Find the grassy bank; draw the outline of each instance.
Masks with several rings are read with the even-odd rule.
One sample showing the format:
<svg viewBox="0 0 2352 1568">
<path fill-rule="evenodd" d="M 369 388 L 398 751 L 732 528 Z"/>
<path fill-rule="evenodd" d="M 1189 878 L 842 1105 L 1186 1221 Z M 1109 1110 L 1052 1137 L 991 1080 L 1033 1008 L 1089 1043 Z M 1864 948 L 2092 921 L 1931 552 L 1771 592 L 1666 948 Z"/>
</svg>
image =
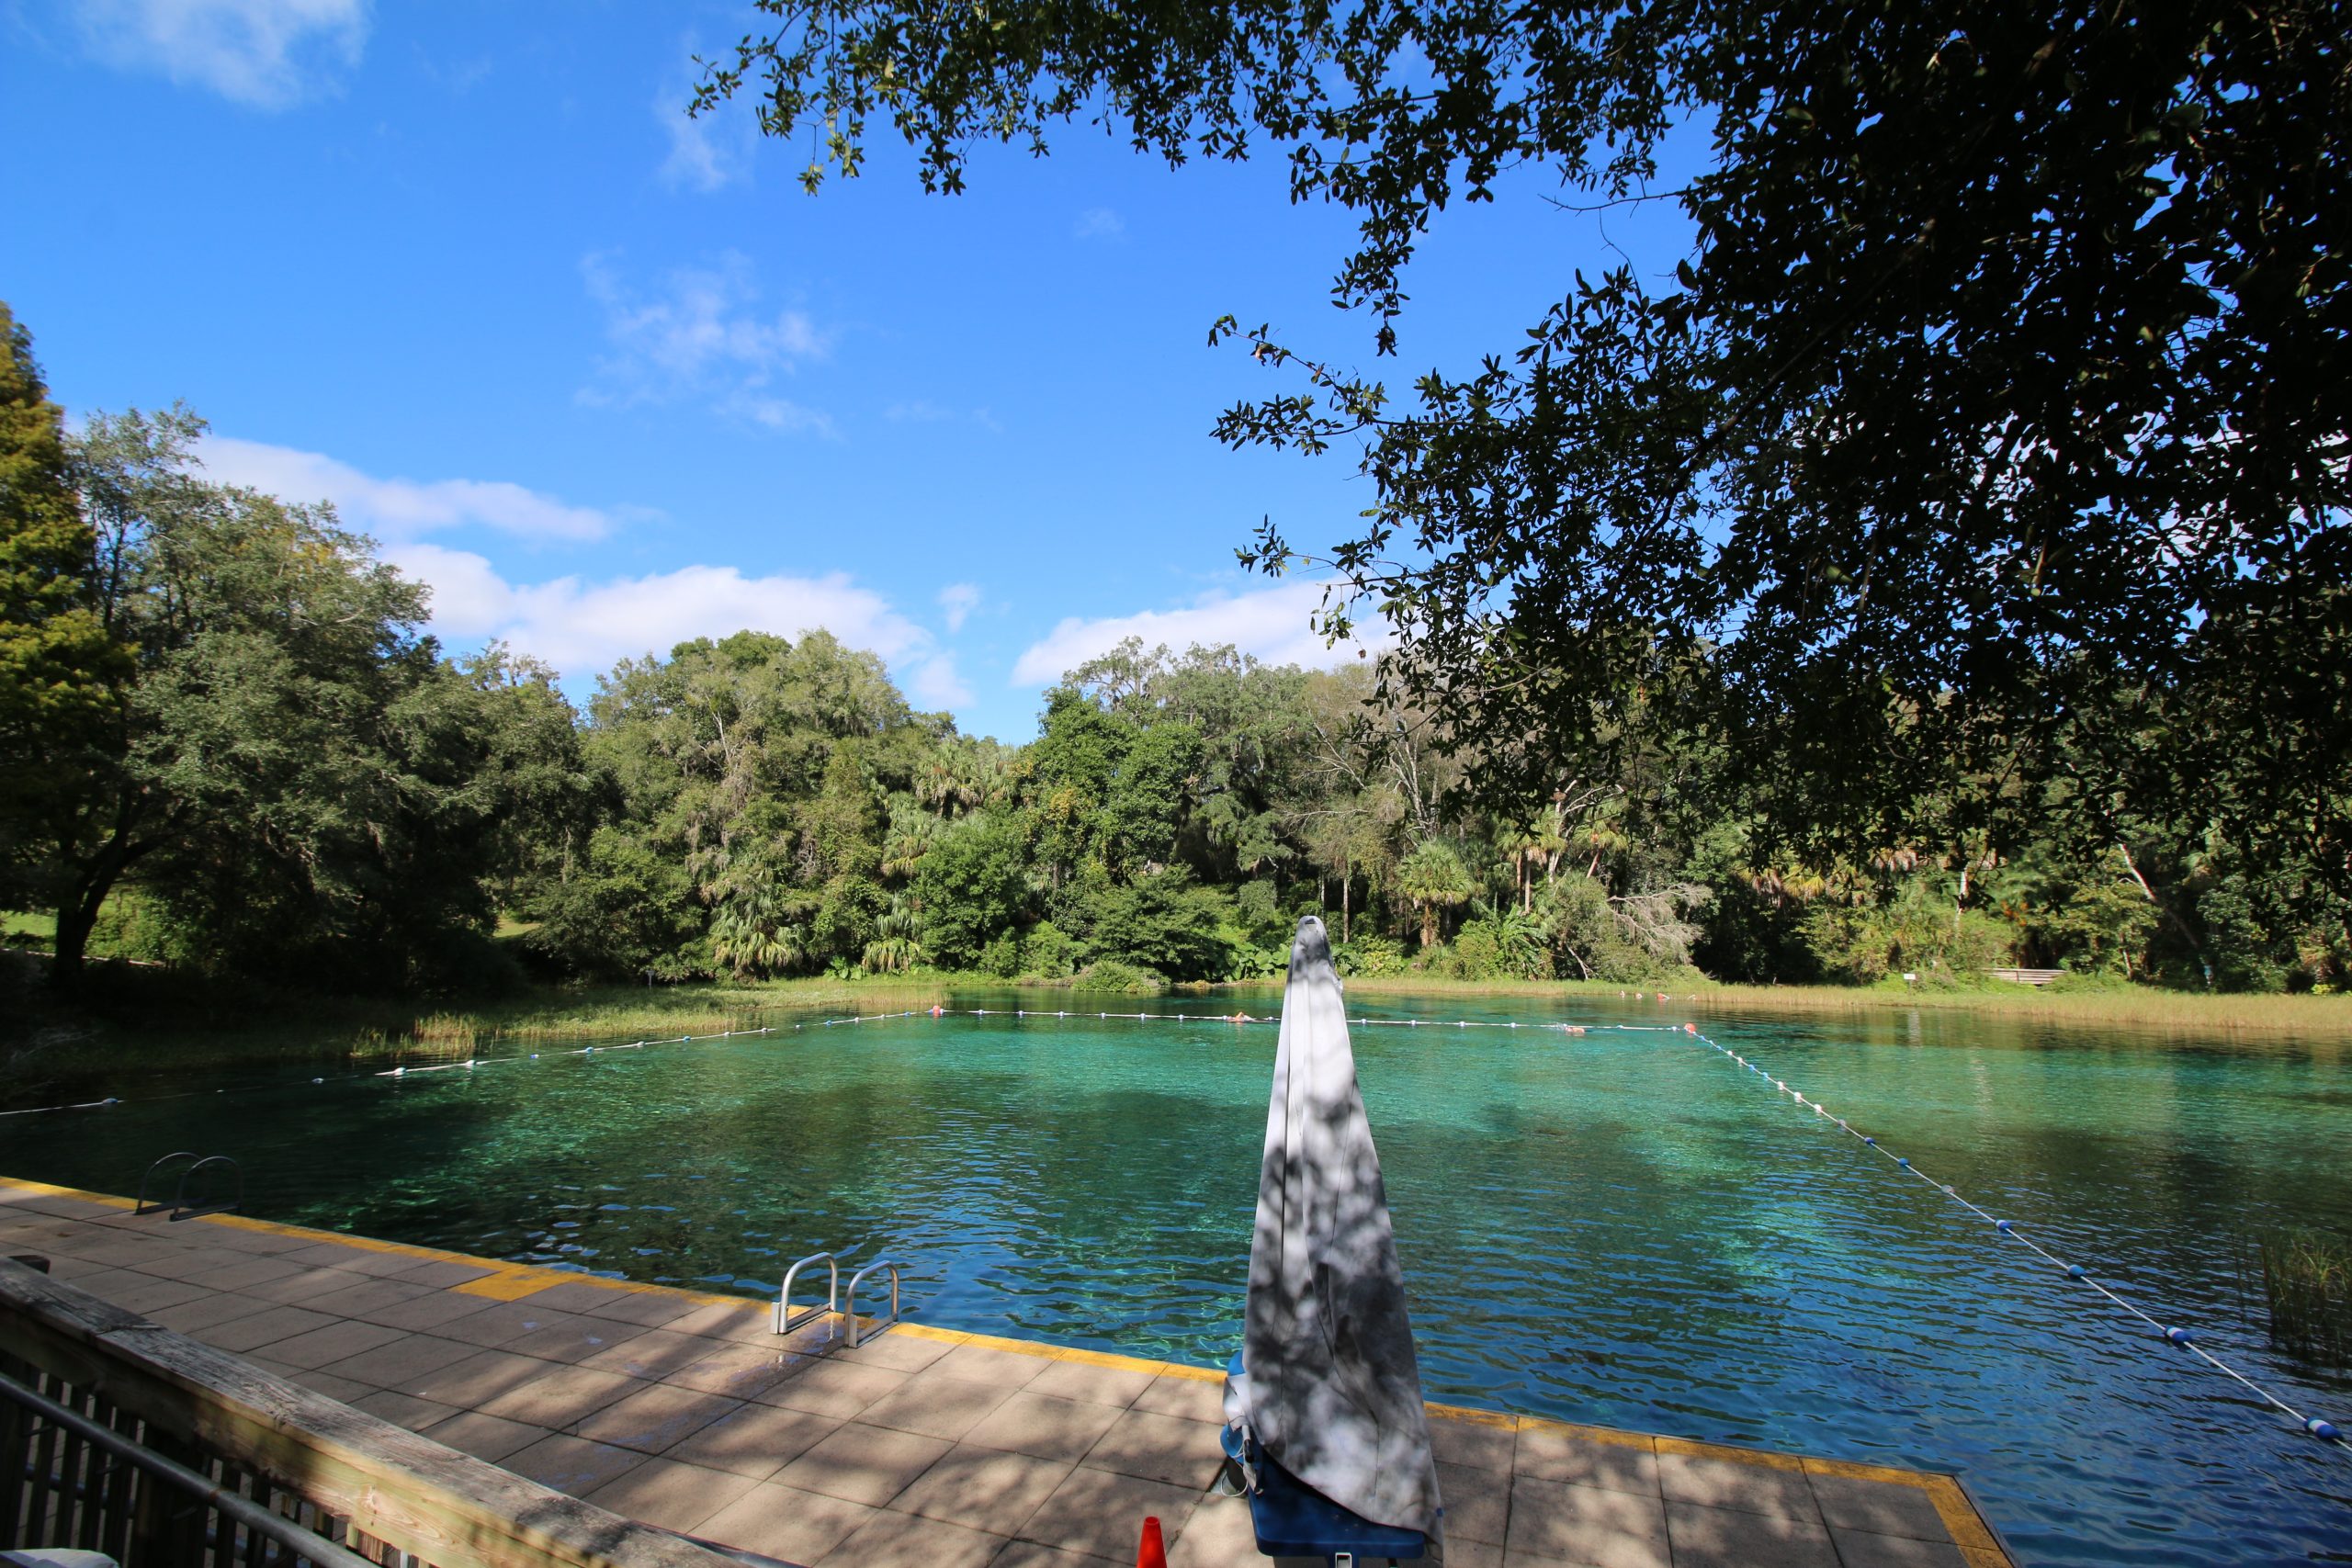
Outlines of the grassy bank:
<svg viewBox="0 0 2352 1568">
<path fill-rule="evenodd" d="M 2219 1036 L 2250 1035 L 2352 1040 L 2352 996 L 2194 994 L 2121 985 L 2081 989 L 2052 989 L 1999 982 L 1967 988 L 1920 988 L 1895 983 L 1871 987 L 1795 987 L 1730 985 L 1700 980 L 1667 987 L 1675 1004 L 1710 1012 L 1815 1014 L 1846 1011 L 1928 1011 L 1987 1014 L 2018 1021 L 2095 1027 L 2124 1027 Z M 1639 988 L 1581 981 L 1459 981 L 1416 976 L 1359 976 L 1345 982 L 1351 996 L 1441 995 L 1552 1000 L 1632 998 Z M 1281 980 L 1230 983 L 1216 989 L 1249 994 L 1279 994 Z"/>
<path fill-rule="evenodd" d="M 992 976 L 941 975 L 905 979 L 800 979 L 765 983 L 531 989 L 491 998 L 420 1004 L 390 998 L 303 997 L 207 991 L 166 972 L 105 964 L 84 998 L 60 1002 L 40 987 L 38 961 L 12 954 L 0 1005 L 0 1098 L 14 1100 L 151 1075 L 299 1063 L 361 1063 L 439 1058 L 558 1040 L 622 1039 L 712 1033 L 818 1015 L 926 1008 L 961 992 L 1008 988 Z M 1691 982 L 1670 989 L 1675 1015 L 1931 1011 L 2064 1027 L 2127 1029 L 2214 1040 L 2300 1039 L 2352 1043 L 2352 997 L 2190 995 L 2128 987 L 2073 991 L 2004 985 L 1973 989 L 1736 986 Z M 1630 997 L 1632 988 L 1582 982 L 1464 981 L 1402 976 L 1351 979 L 1349 988 L 1358 998 L 1416 996 L 1556 1005 Z M 1280 980 L 1197 987 L 1162 1000 L 1044 990 L 1039 1006 L 1139 1010 L 1227 996 L 1262 1017 L 1279 1008 Z"/>
<path fill-rule="evenodd" d="M 947 982 L 933 979 L 906 983 L 809 978 L 748 986 L 716 983 L 655 987 L 535 988 L 491 998 L 423 1004 L 396 999 L 209 991 L 166 974 L 103 964 L 80 998 L 58 999 L 40 985 L 40 964 L 12 954 L 0 1001 L 0 1098 L 10 1099 L 119 1077 L 274 1065 L 387 1062 L 466 1055 L 473 1051 L 563 1039 L 623 1039 L 713 1033 L 816 1014 L 928 1007 L 947 995 Z"/>
</svg>

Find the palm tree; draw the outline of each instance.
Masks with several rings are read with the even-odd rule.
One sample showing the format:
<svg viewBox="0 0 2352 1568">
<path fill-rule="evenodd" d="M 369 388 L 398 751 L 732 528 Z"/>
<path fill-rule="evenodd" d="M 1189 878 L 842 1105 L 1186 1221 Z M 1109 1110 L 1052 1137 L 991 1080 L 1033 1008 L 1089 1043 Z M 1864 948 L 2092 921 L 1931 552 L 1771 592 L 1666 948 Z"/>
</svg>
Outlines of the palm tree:
<svg viewBox="0 0 2352 1568">
<path fill-rule="evenodd" d="M 937 843 L 943 826 L 941 818 L 902 796 L 892 801 L 889 821 L 885 834 L 880 868 L 886 876 L 900 879 L 913 878 L 922 857 Z"/>
<path fill-rule="evenodd" d="M 711 931 L 714 955 L 722 963 L 727 964 L 739 980 L 757 974 L 771 975 L 801 965 L 808 955 L 805 931 L 787 918 L 784 897 L 773 885 L 754 884 L 729 895 L 713 918 Z"/>
<path fill-rule="evenodd" d="M 1436 945 L 1441 909 L 1465 903 L 1475 890 L 1471 878 L 1457 853 L 1442 840 L 1432 838 L 1424 840 L 1396 869 L 1396 886 L 1420 914 L 1420 946 L 1425 950 Z"/>
<path fill-rule="evenodd" d="M 910 969 L 922 957 L 917 936 L 920 922 L 918 914 L 904 896 L 894 896 L 888 911 L 878 919 L 876 938 L 865 945 L 861 964 L 868 973 L 894 973 Z"/>
</svg>

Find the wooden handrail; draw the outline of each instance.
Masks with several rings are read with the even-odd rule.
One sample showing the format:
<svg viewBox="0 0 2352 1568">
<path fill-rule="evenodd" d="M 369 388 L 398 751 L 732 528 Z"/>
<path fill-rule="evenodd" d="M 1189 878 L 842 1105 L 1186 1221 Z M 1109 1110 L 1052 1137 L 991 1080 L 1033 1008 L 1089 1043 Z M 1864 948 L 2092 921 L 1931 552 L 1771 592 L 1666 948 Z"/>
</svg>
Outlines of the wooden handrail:
<svg viewBox="0 0 2352 1568">
<path fill-rule="evenodd" d="M 441 1568 L 739 1568 L 730 1559 L 662 1530 L 631 1522 L 334 1401 L 7 1259 L 0 1258 L 0 1351 L 144 1422 L 149 1436 L 192 1457 L 223 1459 L 371 1537 Z"/>
</svg>

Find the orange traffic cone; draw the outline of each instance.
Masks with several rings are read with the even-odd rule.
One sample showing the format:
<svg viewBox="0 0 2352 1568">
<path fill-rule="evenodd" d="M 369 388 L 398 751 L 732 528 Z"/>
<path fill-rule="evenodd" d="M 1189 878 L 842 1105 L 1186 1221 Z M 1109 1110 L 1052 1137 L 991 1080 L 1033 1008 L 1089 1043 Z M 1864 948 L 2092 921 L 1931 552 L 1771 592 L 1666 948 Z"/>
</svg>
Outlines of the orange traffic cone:
<svg viewBox="0 0 2352 1568">
<path fill-rule="evenodd" d="M 1167 1558 L 1159 1518 L 1148 1516 L 1143 1525 L 1136 1568 L 1167 1568 Z"/>
</svg>

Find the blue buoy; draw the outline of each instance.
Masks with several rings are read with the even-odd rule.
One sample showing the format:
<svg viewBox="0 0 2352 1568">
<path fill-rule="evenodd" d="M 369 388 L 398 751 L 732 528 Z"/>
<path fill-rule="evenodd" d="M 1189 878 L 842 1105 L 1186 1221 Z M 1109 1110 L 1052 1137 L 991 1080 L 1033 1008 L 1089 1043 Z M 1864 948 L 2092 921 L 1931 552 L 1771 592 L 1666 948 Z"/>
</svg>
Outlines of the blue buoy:
<svg viewBox="0 0 2352 1568">
<path fill-rule="evenodd" d="M 2193 1343 L 2194 1337 L 2190 1331 L 2183 1327 L 2171 1327 L 2165 1330 L 2165 1338 L 2175 1345 L 2186 1346 Z"/>
<path fill-rule="evenodd" d="M 529 1059 L 534 1060 L 539 1059 L 539 1054 L 536 1053 L 532 1053 Z"/>
<path fill-rule="evenodd" d="M 2331 1423 L 2319 1417 L 2312 1417 L 2306 1420 L 2305 1427 L 2312 1435 L 2325 1440 L 2334 1440 L 2339 1437 L 2338 1429 Z"/>
<path fill-rule="evenodd" d="M 1871 1136 L 1866 1136 L 1862 1139 L 1866 1145 L 1875 1146 L 1875 1138 Z"/>
<path fill-rule="evenodd" d="M 2086 1277 L 2086 1271 L 2082 1266 L 2071 1264 L 2066 1267 L 2066 1273 L 2070 1279 L 2081 1280 Z"/>
<path fill-rule="evenodd" d="M 1997 1230 L 2006 1233 L 2011 1231 L 2012 1227 L 2011 1222 L 2005 1219 L 2001 1219 L 1995 1222 Z"/>
<path fill-rule="evenodd" d="M 1906 1157 L 1902 1157 L 1898 1156 L 1898 1167 L 1906 1169 L 1910 1168 L 1910 1163 Z"/>
</svg>

